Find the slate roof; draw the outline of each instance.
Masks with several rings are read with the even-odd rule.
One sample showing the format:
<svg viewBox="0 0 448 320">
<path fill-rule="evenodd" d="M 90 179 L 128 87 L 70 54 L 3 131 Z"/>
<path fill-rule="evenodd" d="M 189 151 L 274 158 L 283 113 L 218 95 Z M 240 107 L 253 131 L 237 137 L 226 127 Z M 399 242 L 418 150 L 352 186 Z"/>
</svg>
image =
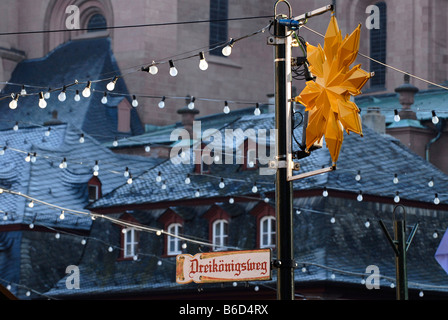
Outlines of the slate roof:
<svg viewBox="0 0 448 320">
<path fill-rule="evenodd" d="M 93 168 L 95 161 L 99 161 L 99 178 L 102 184 L 102 192 L 107 193 L 122 184 L 126 183 L 126 178 L 122 175 L 126 167 L 137 174 L 157 164 L 159 160 L 141 157 L 116 154 L 104 147 L 95 139 L 70 124 L 61 124 L 49 127 L 19 128 L 19 131 L 10 130 L 0 131 L 0 144 L 1 148 L 7 147 L 4 155 L 0 156 L 0 187 L 6 189 L 24 194 L 42 201 L 70 209 L 88 212 L 84 209 L 88 203 L 88 196 L 87 183 L 93 176 Z M 72 214 L 66 214 L 64 221 L 58 218 L 62 211 L 42 204 L 36 203 L 33 208 L 28 207 L 29 199 L 4 192 L 1 196 L 0 210 L 7 213 L 7 220 L 3 219 L 5 213 L 1 214 L 0 225 L 21 224 L 29 224 L 33 222 L 36 226 L 40 224 L 51 227 L 88 230 L 91 224 L 91 217 Z M 36 162 L 25 162 L 26 153 L 37 154 Z M 67 169 L 60 169 L 59 164 L 66 158 L 68 165 Z M 84 134 L 84 143 L 79 143 L 80 135 Z M 51 128 L 50 136 L 45 134 Z"/>
<path fill-rule="evenodd" d="M 93 92 L 90 98 L 81 97 L 80 102 L 74 102 L 75 90 L 83 91 L 86 81 L 103 79 L 121 74 L 112 51 L 110 37 L 69 41 L 59 46 L 43 58 L 26 60 L 19 63 L 15 69 L 10 80 L 1 93 L 2 98 L 21 92 L 21 84 L 25 84 L 28 96 L 20 97 L 18 103 L 18 108 L 14 110 L 9 109 L 10 98 L 0 100 L 0 110 L 2 117 L 0 124 L 0 129 L 10 129 L 18 121 L 22 127 L 41 125 L 52 118 L 52 112 L 56 110 L 58 114 L 58 119 L 65 123 L 70 123 L 102 142 L 112 141 L 117 137 L 127 137 L 142 134 L 144 130 L 136 110 L 132 107 L 131 114 L 131 132 L 123 133 L 117 131 L 117 106 L 124 99 L 130 100 L 128 90 L 123 79 L 119 78 L 114 92 L 124 95 L 109 94 L 107 105 L 101 103 L 107 82 L 96 82 L 92 83 Z M 58 99 L 59 92 L 52 92 L 46 108 L 42 110 L 38 106 L 38 97 L 35 93 L 46 92 L 50 88 L 55 89 L 75 82 L 77 79 L 80 84 L 67 88 L 67 100 L 61 103 Z"/>
<path fill-rule="evenodd" d="M 432 237 L 434 229 L 442 233 L 448 228 L 447 198 L 448 177 L 432 165 L 410 151 L 397 140 L 387 135 L 380 135 L 364 127 L 364 136 L 346 135 L 336 171 L 294 182 L 295 197 L 294 206 L 296 213 L 293 218 L 295 258 L 299 265 L 295 275 L 297 285 L 322 282 L 346 285 L 357 285 L 360 290 L 367 290 L 361 282 L 365 277 L 366 266 L 377 265 L 381 273 L 381 287 L 391 291 L 390 285 L 395 282 L 395 256 L 377 221 L 383 220 L 392 235 L 393 212 L 398 208 L 392 200 L 398 190 L 406 211 L 407 231 L 418 222 L 419 228 L 408 253 L 408 284 L 410 289 L 443 292 L 448 291 L 448 277 L 433 257 L 441 239 Z M 184 234 L 195 239 L 208 239 L 208 224 L 202 215 L 214 205 L 222 206 L 230 215 L 229 241 L 232 248 L 252 249 L 256 247 L 256 218 L 248 213 L 267 196 L 273 207 L 274 175 L 259 175 L 259 171 L 242 171 L 239 164 L 213 164 L 209 175 L 191 175 L 191 185 L 184 185 L 186 175 L 193 172 L 193 164 L 175 164 L 167 160 L 135 178 L 133 184 L 120 186 L 89 207 L 92 211 L 107 209 L 117 213 L 110 216 L 118 219 L 125 208 L 142 224 L 157 228 L 163 227 L 157 220 L 169 207 L 185 220 Z M 179 285 L 175 283 L 175 259 L 162 257 L 164 238 L 152 233 L 141 233 L 138 261 L 118 261 L 120 229 L 106 221 L 99 219 L 92 224 L 91 239 L 80 264 L 81 273 L 85 282 L 80 290 L 68 291 L 63 278 L 47 295 L 58 298 L 91 297 L 128 297 L 169 292 L 197 294 L 197 284 Z M 261 116 L 244 115 L 219 129 L 268 129 L 274 126 L 274 116 L 269 113 Z M 312 153 L 310 157 L 301 160 L 302 173 L 331 165 L 331 157 L 325 147 Z M 208 248 L 189 243 L 185 253 L 195 254 Z M 274 269 L 272 282 L 251 283 L 275 290 L 276 273 Z M 168 189 L 162 190 L 155 179 L 160 171 Z M 232 284 L 201 286 L 215 290 L 231 288 Z M 198 189 L 202 192 L 198 202 L 189 204 L 182 200 L 195 200 L 194 193 Z M 439 192 L 441 204 L 437 206 L 433 203 L 434 192 Z M 114 244 L 118 249 L 111 252 L 106 251 L 105 243 Z M 363 190 L 364 202 L 356 201 L 359 190 Z M 236 147 L 247 137 L 241 135 L 236 138 Z M 218 186 L 222 176 L 227 186 L 222 190 Z M 251 190 L 256 180 L 259 190 L 255 195 Z M 329 197 L 321 196 L 324 186 L 329 190 Z M 233 204 L 227 203 L 230 196 L 238 200 Z M 428 182 L 432 177 L 436 183 L 430 188 Z M 361 171 L 361 180 L 357 181 L 354 176 Z M 399 179 L 397 185 L 392 181 L 396 173 Z M 217 115 L 222 123 L 226 123 L 223 115 Z M 296 131 L 299 142 L 301 134 L 299 127 Z M 306 266 L 306 272 L 301 271 L 301 265 Z M 370 228 L 365 227 L 366 221 L 370 221 Z M 212 203 L 203 203 L 208 198 Z M 330 221 L 334 215 L 336 223 Z"/>
</svg>

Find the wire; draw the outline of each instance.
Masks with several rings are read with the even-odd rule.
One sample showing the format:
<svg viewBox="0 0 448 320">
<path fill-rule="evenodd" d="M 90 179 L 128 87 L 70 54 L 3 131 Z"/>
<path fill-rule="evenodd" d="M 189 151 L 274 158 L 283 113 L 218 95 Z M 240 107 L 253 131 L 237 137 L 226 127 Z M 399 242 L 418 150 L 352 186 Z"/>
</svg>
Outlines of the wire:
<svg viewBox="0 0 448 320">
<path fill-rule="evenodd" d="M 69 32 L 87 31 L 119 29 L 126 29 L 148 27 L 155 27 L 177 25 L 197 24 L 202 23 L 209 23 L 229 21 L 237 21 L 259 19 L 272 18 L 272 15 L 267 15 L 263 16 L 244 17 L 223 19 L 205 20 L 181 21 L 182 22 L 168 22 L 147 24 L 135 25 L 111 26 L 106 27 L 90 28 L 69 29 L 47 30 L 34 31 L 12 32 L 6 32 L 0 33 L 0 36 L 17 35 L 23 35 L 48 33 Z"/>
</svg>

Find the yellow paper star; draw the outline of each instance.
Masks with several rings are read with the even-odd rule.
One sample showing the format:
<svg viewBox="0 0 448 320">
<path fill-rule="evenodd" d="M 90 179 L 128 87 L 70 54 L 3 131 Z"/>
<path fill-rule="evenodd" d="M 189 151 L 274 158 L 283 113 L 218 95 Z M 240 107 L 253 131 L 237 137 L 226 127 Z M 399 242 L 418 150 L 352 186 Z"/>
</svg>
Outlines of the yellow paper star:
<svg viewBox="0 0 448 320">
<path fill-rule="evenodd" d="M 315 81 L 308 81 L 305 88 L 295 100 L 305 106 L 309 120 L 306 132 L 306 149 L 308 150 L 325 136 L 325 140 L 334 164 L 337 162 L 342 144 L 344 128 L 347 133 L 354 132 L 362 136 L 361 120 L 358 106 L 350 100 L 351 96 L 359 95 L 362 88 L 370 78 L 371 74 L 361 69 L 361 65 L 357 65 L 350 69 L 350 65 L 355 61 L 358 53 L 361 27 L 360 25 L 349 35 L 343 39 L 335 17 L 332 15 L 325 37 L 324 48 L 307 44 L 307 58 L 310 65 L 310 72 L 316 77 Z"/>
</svg>

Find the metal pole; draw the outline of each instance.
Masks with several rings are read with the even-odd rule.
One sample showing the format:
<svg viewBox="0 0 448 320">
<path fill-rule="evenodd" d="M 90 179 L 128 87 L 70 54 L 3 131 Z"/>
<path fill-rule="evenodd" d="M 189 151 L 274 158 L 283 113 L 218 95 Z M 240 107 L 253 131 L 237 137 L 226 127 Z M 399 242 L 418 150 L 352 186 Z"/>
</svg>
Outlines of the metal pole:
<svg viewBox="0 0 448 320">
<path fill-rule="evenodd" d="M 288 181 L 286 164 L 287 154 L 287 142 L 291 134 L 288 130 L 286 125 L 291 109 L 291 81 L 287 78 L 291 76 L 290 70 L 291 66 L 290 37 L 287 37 L 287 30 L 286 26 L 280 25 L 276 17 L 274 24 L 274 35 L 276 40 L 275 49 L 275 126 L 277 135 L 276 139 L 277 161 L 278 164 L 276 176 L 276 213 L 277 235 L 277 265 L 278 269 L 277 278 L 277 300 L 294 300 L 294 271 L 295 267 L 293 251 L 293 213 L 292 182 Z"/>
<path fill-rule="evenodd" d="M 396 256 L 396 268 L 397 290 L 396 292 L 397 296 L 397 300 L 408 300 L 407 274 L 406 249 L 407 249 L 405 229 L 405 222 L 402 220 L 397 220 L 394 224 L 395 241 L 397 250 L 398 252 Z"/>
</svg>

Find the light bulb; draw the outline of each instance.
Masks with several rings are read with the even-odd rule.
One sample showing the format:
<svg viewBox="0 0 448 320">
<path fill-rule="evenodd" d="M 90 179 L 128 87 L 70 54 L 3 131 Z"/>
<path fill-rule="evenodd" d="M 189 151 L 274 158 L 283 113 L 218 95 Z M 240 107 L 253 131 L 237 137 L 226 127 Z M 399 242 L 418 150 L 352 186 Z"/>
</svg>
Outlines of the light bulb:
<svg viewBox="0 0 448 320">
<path fill-rule="evenodd" d="M 252 192 L 255 193 L 259 192 L 258 191 L 258 189 L 255 183 L 252 189 Z"/>
<path fill-rule="evenodd" d="M 400 201 L 399 193 L 397 190 L 395 197 L 394 196 L 394 201 L 395 203 L 399 203 Z"/>
<path fill-rule="evenodd" d="M 435 231 L 434 231 L 433 235 L 432 235 L 434 239 L 438 238 L 438 234 L 437 230 Z"/>
<path fill-rule="evenodd" d="M 127 180 L 127 184 L 132 184 L 133 182 L 132 175 L 130 174 L 128 179 Z"/>
<path fill-rule="evenodd" d="M 206 60 L 203 52 L 200 52 L 199 56 L 200 58 L 199 68 L 204 71 L 208 69 L 208 64 Z"/>
<path fill-rule="evenodd" d="M 172 77 L 176 77 L 178 75 L 178 71 L 174 65 L 173 61 L 171 60 L 169 60 L 170 70 L 170 74 Z"/>
<path fill-rule="evenodd" d="M 0 149 L 0 156 L 3 156 L 5 153 L 7 149 L 6 145 L 3 149 Z"/>
<path fill-rule="evenodd" d="M 149 68 L 149 74 L 150 72 L 153 76 L 154 75 L 158 73 L 158 67 L 156 66 L 154 60 L 152 64 Z"/>
<path fill-rule="evenodd" d="M 162 97 L 162 100 L 159 102 L 158 107 L 161 109 L 165 108 L 165 103 L 166 97 Z"/>
<path fill-rule="evenodd" d="M 362 191 L 360 191 L 357 197 L 357 201 L 361 202 L 362 200 L 363 202 L 363 198 Z"/>
<path fill-rule="evenodd" d="M 17 121 L 16 123 L 13 127 L 14 132 L 15 131 L 18 131 L 19 130 L 19 126 Z"/>
<path fill-rule="evenodd" d="M 161 187 L 161 189 L 165 190 L 167 188 L 166 183 L 165 181 L 164 181 Z"/>
<path fill-rule="evenodd" d="M 98 161 L 96 161 L 94 166 L 93 169 L 94 171 L 98 172 L 99 170 L 99 168 Z"/>
<path fill-rule="evenodd" d="M 225 114 L 229 114 L 230 113 L 230 109 L 228 105 L 228 103 L 229 102 L 225 101 L 225 106 L 223 110 L 223 111 Z"/>
<path fill-rule="evenodd" d="M 370 227 L 370 222 L 368 219 L 365 223 L 365 227 L 368 228 Z"/>
<path fill-rule="evenodd" d="M 31 157 L 30 153 L 28 153 L 25 159 L 26 162 L 30 162 L 31 161 Z"/>
<path fill-rule="evenodd" d="M 82 95 L 86 98 L 90 97 L 91 93 L 91 81 L 88 81 L 88 82 L 85 88 L 82 93 Z"/>
<path fill-rule="evenodd" d="M 259 106 L 259 105 L 257 102 L 256 107 L 254 111 L 254 115 L 259 116 L 261 113 Z"/>
<path fill-rule="evenodd" d="M 145 152 L 148 153 L 151 151 L 151 147 L 150 146 L 146 146 L 145 148 Z"/>
<path fill-rule="evenodd" d="M 396 184 L 399 182 L 398 176 L 399 175 L 395 174 L 393 179 L 393 183 Z"/>
<path fill-rule="evenodd" d="M 18 102 L 19 94 L 16 94 L 13 98 L 9 104 L 9 108 L 13 110 L 17 108 L 18 104 Z"/>
<path fill-rule="evenodd" d="M 85 142 L 85 138 L 84 134 L 81 134 L 80 139 L 79 137 L 79 141 L 81 144 Z"/>
<path fill-rule="evenodd" d="M 45 136 L 48 136 L 46 137 L 50 136 L 51 132 L 51 128 L 50 126 L 46 132 L 45 131 Z"/>
<path fill-rule="evenodd" d="M 432 111 L 432 120 L 433 124 L 437 124 L 439 123 L 439 119 L 436 114 L 435 111 Z"/>
<path fill-rule="evenodd" d="M 355 180 L 358 181 L 362 180 L 361 179 L 361 173 L 359 170 L 356 176 L 355 175 Z"/>
<path fill-rule="evenodd" d="M 34 229 L 34 224 L 32 223 L 30 223 L 29 226 L 30 229 Z"/>
<path fill-rule="evenodd" d="M 438 195 L 436 192 L 435 196 L 434 201 L 433 199 L 434 204 L 438 205 L 440 202 L 440 198 L 439 200 Z"/>
<path fill-rule="evenodd" d="M 230 198 L 229 201 L 230 204 L 234 204 L 234 198 Z"/>
<path fill-rule="evenodd" d="M 333 225 L 336 221 L 335 217 L 332 217 L 330 220 L 330 221 Z"/>
<path fill-rule="evenodd" d="M 60 169 L 64 169 L 68 167 L 67 166 L 66 158 L 64 158 L 60 164 L 59 167 Z"/>
<path fill-rule="evenodd" d="M 432 177 L 431 179 L 428 183 L 429 188 L 430 187 L 433 187 L 434 185 L 434 181 Z"/>
<path fill-rule="evenodd" d="M 229 42 L 222 50 L 222 54 L 227 57 L 231 55 L 233 46 L 235 41 L 235 40 L 231 38 Z"/>
<path fill-rule="evenodd" d="M 45 109 L 47 106 L 47 102 L 45 100 L 42 92 L 40 92 L 39 97 L 39 106 L 41 109 Z"/>
<path fill-rule="evenodd" d="M 328 197 L 329 194 L 328 193 L 327 189 L 325 188 L 324 187 L 323 193 L 323 197 Z"/>
<path fill-rule="evenodd" d="M 34 207 L 34 203 L 32 200 L 28 205 L 29 208 L 33 208 Z"/>
<path fill-rule="evenodd" d="M 59 239 L 60 238 L 60 234 L 58 233 L 56 233 L 55 236 L 56 239 Z"/>
<path fill-rule="evenodd" d="M 118 79 L 119 78 L 115 76 L 112 81 L 108 83 L 106 87 L 108 89 L 106 90 L 112 91 L 114 90 Z"/>
<path fill-rule="evenodd" d="M 195 197 L 198 197 L 196 198 L 200 197 L 200 191 L 198 190 L 196 190 L 195 195 Z"/>
<path fill-rule="evenodd" d="M 79 100 L 80 102 L 80 99 L 79 90 L 76 90 L 76 94 L 75 95 L 74 100 L 78 102 Z"/>
<path fill-rule="evenodd" d="M 398 113 L 398 110 L 394 110 L 394 120 L 395 122 L 399 122 L 400 121 L 400 117 Z"/>
<path fill-rule="evenodd" d="M 66 87 L 64 86 L 61 92 L 58 96 L 58 100 L 62 102 L 64 102 L 66 99 Z"/>
<path fill-rule="evenodd" d="M 86 244 L 86 240 L 84 239 L 82 239 L 81 244 L 84 245 Z"/>
<path fill-rule="evenodd" d="M 132 105 L 135 109 L 136 106 L 137 108 L 139 104 L 137 99 L 135 95 L 133 97 Z"/>
<path fill-rule="evenodd" d="M 27 92 L 24 85 L 22 85 L 21 93 L 20 93 L 22 96 L 27 94 Z"/>
<path fill-rule="evenodd" d="M 65 215 L 63 210 L 59 217 L 61 219 L 59 220 L 64 220 L 65 219 Z"/>
<path fill-rule="evenodd" d="M 37 155 L 35 152 L 31 157 L 31 162 L 34 163 L 35 163 L 37 159 Z"/>
<path fill-rule="evenodd" d="M 191 111 L 192 110 L 195 108 L 195 97 L 192 97 L 189 104 L 188 103 L 188 107 Z"/>
<path fill-rule="evenodd" d="M 187 184 L 187 185 L 191 183 L 190 175 L 187 175 L 187 176 L 185 180 L 185 184 Z"/>
<path fill-rule="evenodd" d="M 130 173 L 129 174 L 129 169 L 127 166 L 124 173 L 124 177 L 129 177 Z"/>
<path fill-rule="evenodd" d="M 113 250 L 113 249 L 110 245 L 108 248 L 109 253 L 110 252 L 114 251 Z"/>
<path fill-rule="evenodd" d="M 106 104 L 108 101 L 107 97 L 107 93 L 105 91 L 103 97 L 101 101 L 102 104 Z"/>
<path fill-rule="evenodd" d="M 118 141 L 116 137 L 112 144 L 115 148 L 116 147 L 118 146 Z"/>
<path fill-rule="evenodd" d="M 156 182 L 159 183 L 162 181 L 162 176 L 161 172 L 159 172 L 157 177 L 156 178 Z"/>
<path fill-rule="evenodd" d="M 48 91 L 44 94 L 44 98 L 47 100 L 51 97 L 51 93 L 50 92 L 51 88 L 50 87 L 49 91 Z"/>
<path fill-rule="evenodd" d="M 225 184 L 223 178 L 221 178 L 221 180 L 219 184 L 219 188 L 223 189 L 225 186 Z"/>
</svg>

